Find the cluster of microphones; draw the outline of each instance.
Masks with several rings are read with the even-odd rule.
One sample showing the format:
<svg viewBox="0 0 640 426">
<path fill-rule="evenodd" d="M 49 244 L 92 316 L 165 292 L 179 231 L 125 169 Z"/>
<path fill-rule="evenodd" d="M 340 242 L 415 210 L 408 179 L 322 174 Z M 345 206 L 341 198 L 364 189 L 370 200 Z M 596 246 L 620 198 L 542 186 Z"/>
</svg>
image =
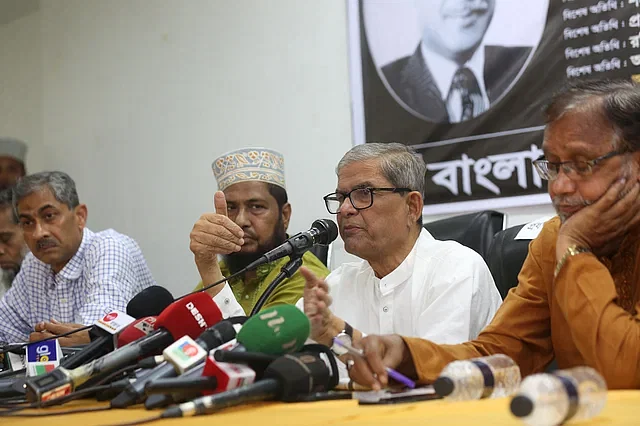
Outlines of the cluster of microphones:
<svg viewBox="0 0 640 426">
<path fill-rule="evenodd" d="M 89 329 L 91 343 L 63 357 L 58 342 L 54 340 L 29 343 L 26 349 L 27 361 L 24 374 L 0 372 L 0 400 L 26 401 L 40 407 L 62 404 L 77 397 L 92 397 L 102 401 L 109 400 L 111 408 L 124 408 L 142 403 L 149 409 L 165 408 L 159 418 L 177 417 L 211 413 L 224 408 L 253 401 L 270 400 L 295 401 L 313 393 L 330 391 L 338 384 L 339 376 L 335 359 L 326 346 L 305 344 L 311 331 L 307 316 L 293 305 L 279 305 L 264 309 L 248 317 L 234 317 L 225 319 L 213 299 L 205 292 L 192 293 L 175 300 L 167 290 L 157 285 L 146 289 L 131 299 L 124 313 L 116 310 L 108 312 Z M 328 244 L 337 237 L 337 226 L 329 220 L 317 220 L 309 231 L 297 234 L 275 250 L 279 257 L 298 257 L 315 244 Z M 0 352 L 25 352 L 24 345 L 9 345 Z M 267 253 L 261 261 L 270 263 L 275 255 Z"/>
</svg>

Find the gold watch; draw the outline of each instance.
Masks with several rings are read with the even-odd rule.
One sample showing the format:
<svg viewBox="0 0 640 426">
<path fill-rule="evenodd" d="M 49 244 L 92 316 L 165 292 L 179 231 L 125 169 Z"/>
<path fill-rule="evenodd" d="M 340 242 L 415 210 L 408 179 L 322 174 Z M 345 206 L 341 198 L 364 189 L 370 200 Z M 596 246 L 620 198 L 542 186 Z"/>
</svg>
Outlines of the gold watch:
<svg viewBox="0 0 640 426">
<path fill-rule="evenodd" d="M 556 266 L 554 274 L 554 278 L 556 277 L 568 258 L 577 254 L 591 252 L 591 249 L 583 247 L 580 247 L 576 245 L 570 245 Z"/>
</svg>

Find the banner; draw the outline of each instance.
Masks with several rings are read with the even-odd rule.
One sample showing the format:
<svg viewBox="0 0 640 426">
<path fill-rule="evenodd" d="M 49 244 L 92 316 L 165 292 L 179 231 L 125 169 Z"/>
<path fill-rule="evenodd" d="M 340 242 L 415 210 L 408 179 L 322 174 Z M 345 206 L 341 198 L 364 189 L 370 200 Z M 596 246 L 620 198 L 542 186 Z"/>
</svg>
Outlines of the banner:
<svg viewBox="0 0 640 426">
<path fill-rule="evenodd" d="M 427 163 L 425 215 L 549 203 L 545 183 L 535 172 L 531 162 L 540 157 L 544 126 L 542 111 L 552 95 L 568 80 L 595 78 L 640 78 L 640 0 L 348 0 L 350 71 L 355 144 L 370 142 L 400 142 L 415 147 Z"/>
</svg>

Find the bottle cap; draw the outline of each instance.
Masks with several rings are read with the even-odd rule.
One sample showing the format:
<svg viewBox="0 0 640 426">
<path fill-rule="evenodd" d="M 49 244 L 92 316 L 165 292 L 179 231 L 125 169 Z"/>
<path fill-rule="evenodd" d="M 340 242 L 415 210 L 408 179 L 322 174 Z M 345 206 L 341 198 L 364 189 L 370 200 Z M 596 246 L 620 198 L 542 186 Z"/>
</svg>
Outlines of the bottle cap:
<svg viewBox="0 0 640 426">
<path fill-rule="evenodd" d="M 517 417 L 525 417 L 529 415 L 533 410 L 533 403 L 529 397 L 522 395 L 516 395 L 512 400 L 510 406 L 511 412 Z"/>
<path fill-rule="evenodd" d="M 451 378 L 444 376 L 437 378 L 433 384 L 435 392 L 442 397 L 445 397 L 453 393 L 455 385 Z"/>
</svg>

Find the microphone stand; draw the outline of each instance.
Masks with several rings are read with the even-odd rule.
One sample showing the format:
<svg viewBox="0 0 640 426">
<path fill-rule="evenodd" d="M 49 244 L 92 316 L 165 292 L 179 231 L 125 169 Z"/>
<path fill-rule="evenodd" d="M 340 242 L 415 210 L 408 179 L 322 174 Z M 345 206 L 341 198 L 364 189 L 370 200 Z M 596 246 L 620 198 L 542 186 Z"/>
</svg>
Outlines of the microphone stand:
<svg viewBox="0 0 640 426">
<path fill-rule="evenodd" d="M 273 293 L 278 285 L 286 278 L 291 278 L 303 263 L 302 256 L 305 253 L 294 253 L 290 255 L 290 260 L 282 267 L 280 272 L 269 285 L 265 291 L 262 294 L 250 313 L 250 316 L 256 315 L 264 305 L 269 296 Z"/>
</svg>

